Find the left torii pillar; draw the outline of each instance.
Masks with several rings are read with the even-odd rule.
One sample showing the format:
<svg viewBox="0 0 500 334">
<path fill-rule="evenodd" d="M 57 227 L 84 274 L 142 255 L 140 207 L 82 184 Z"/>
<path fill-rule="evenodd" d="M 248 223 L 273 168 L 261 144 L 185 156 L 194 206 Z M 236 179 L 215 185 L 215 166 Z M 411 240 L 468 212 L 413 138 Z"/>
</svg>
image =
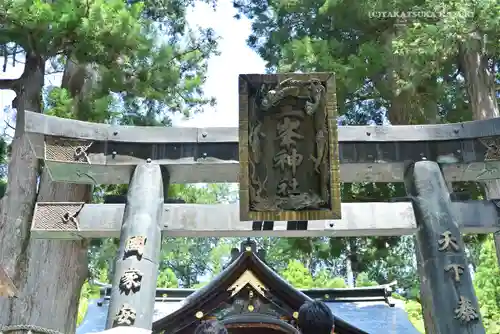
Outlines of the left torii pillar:
<svg viewBox="0 0 500 334">
<path fill-rule="evenodd" d="M 153 317 L 161 242 L 161 227 L 164 198 L 164 188 L 160 166 L 149 159 L 147 161 L 138 165 L 133 174 L 129 186 L 121 230 L 119 252 L 116 262 L 107 320 L 106 329 L 121 326 L 131 326 L 151 330 Z"/>
</svg>

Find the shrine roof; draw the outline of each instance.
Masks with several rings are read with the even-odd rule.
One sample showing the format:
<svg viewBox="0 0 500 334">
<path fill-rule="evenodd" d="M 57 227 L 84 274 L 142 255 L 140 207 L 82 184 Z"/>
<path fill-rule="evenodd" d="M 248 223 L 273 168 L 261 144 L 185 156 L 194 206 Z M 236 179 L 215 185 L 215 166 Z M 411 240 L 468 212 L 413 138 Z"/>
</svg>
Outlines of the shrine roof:
<svg viewBox="0 0 500 334">
<path fill-rule="evenodd" d="M 224 270 L 201 289 L 157 289 L 156 294 L 153 330 L 158 332 L 165 328 L 182 328 L 196 320 L 193 315 L 200 310 L 212 309 L 219 303 L 230 298 L 233 292 L 249 284 L 257 291 L 263 290 L 265 297 L 275 298 L 288 307 L 288 312 L 298 310 L 303 303 L 314 299 L 324 301 L 331 309 L 335 317 L 335 323 L 339 333 L 370 334 L 402 333 L 417 334 L 418 332 L 409 321 L 404 309 L 404 303 L 399 301 L 389 302 L 390 292 L 388 285 L 372 287 L 337 289 L 316 289 L 300 290 L 296 289 L 284 280 L 263 261 L 265 256 L 256 251 L 255 244 L 251 247 L 244 247 L 232 254 L 233 260 Z M 110 285 L 101 289 L 101 299 L 90 302 L 86 317 L 82 323 L 77 329 L 76 334 L 82 334 L 103 331 L 108 311 L 108 303 L 111 290 Z"/>
<path fill-rule="evenodd" d="M 230 298 L 248 284 L 258 291 L 267 299 L 280 300 L 279 304 L 288 308 L 290 318 L 293 312 L 298 310 L 305 302 L 314 300 L 301 291 L 293 287 L 268 266 L 259 256 L 255 242 L 249 239 L 241 244 L 240 252 L 233 252 L 231 261 L 228 266 L 206 285 L 188 296 L 182 302 L 182 306 L 169 315 L 153 322 L 153 332 L 160 332 L 167 328 L 175 331 L 185 328 L 197 320 L 194 316 L 199 310 L 214 309 L 217 305 Z M 339 333 L 352 334 L 365 334 L 366 332 L 343 320 L 340 316 L 336 315 L 335 320 L 335 326 Z M 319 289 L 320 294 L 325 295 L 326 290 Z M 333 289 L 327 291 L 334 293 Z"/>
<path fill-rule="evenodd" d="M 395 306 L 391 307 L 386 303 L 381 301 L 355 302 L 326 302 L 336 316 L 341 318 L 360 329 L 371 334 L 420 334 L 411 323 L 404 309 L 404 302 L 395 299 Z M 83 321 L 77 329 L 76 334 L 96 333 L 104 330 L 107 316 L 109 303 L 105 300 L 102 306 L 98 306 L 99 300 L 90 300 L 87 313 Z M 154 321 L 161 319 L 172 313 L 182 306 L 182 300 L 176 300 L 156 301 L 155 306 Z"/>
</svg>

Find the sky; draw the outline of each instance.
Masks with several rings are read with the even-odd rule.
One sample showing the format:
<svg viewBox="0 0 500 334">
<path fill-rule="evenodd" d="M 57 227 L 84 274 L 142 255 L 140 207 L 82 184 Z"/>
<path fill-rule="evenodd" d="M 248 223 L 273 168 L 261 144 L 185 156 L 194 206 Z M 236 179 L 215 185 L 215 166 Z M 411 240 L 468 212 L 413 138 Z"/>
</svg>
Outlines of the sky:
<svg viewBox="0 0 500 334">
<path fill-rule="evenodd" d="M 211 27 L 221 39 L 219 43 L 220 56 L 212 57 L 208 63 L 208 77 L 204 87 L 205 94 L 217 98 L 217 107 L 206 107 L 203 113 L 198 114 L 187 120 L 181 116 L 173 117 L 174 126 L 199 127 L 238 127 L 238 75 L 249 73 L 264 73 L 265 63 L 261 58 L 246 45 L 246 40 L 251 31 L 251 22 L 244 18 L 237 20 L 233 17 L 237 12 L 232 6 L 232 0 L 219 0 L 216 12 L 212 9 L 211 5 L 200 3 L 188 13 L 188 23 L 193 26 L 199 25 L 204 28 Z M 15 95 L 12 91 L 0 90 L 0 111 L 10 105 Z M 19 65 L 14 68 L 10 67 L 6 73 L 0 73 L 0 79 L 17 78 L 21 75 L 23 68 Z M 47 77 L 46 85 L 60 85 L 61 75 Z M 0 130 L 5 127 L 5 121 L 12 120 L 12 115 L 0 112 Z"/>
</svg>

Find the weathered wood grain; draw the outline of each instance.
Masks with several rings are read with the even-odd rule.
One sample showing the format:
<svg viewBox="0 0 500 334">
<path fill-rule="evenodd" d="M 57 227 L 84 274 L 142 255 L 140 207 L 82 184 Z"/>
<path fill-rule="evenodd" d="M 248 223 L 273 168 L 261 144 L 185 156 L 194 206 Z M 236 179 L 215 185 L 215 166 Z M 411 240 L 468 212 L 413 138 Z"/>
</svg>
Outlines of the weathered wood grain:
<svg viewBox="0 0 500 334">
<path fill-rule="evenodd" d="M 11 279 L 7 274 L 1 265 L 0 266 L 0 298 L 11 298 L 17 296 L 18 292 L 17 288 L 16 287 Z"/>
<path fill-rule="evenodd" d="M 240 167 L 238 161 L 221 161 L 201 160 L 196 161 L 189 159 L 162 161 L 158 164 L 167 167 L 171 177 L 170 182 L 174 184 L 193 183 L 239 182 L 238 174 Z M 136 164 L 109 165 L 89 164 L 77 164 L 64 162 L 46 161 L 46 165 L 50 172 L 52 180 L 59 182 L 110 184 L 127 184 Z M 383 164 L 361 163 L 340 164 L 340 176 L 342 182 L 403 182 L 404 162 L 395 162 Z M 449 164 L 442 167 L 446 181 L 475 181 L 488 180 L 500 178 L 500 161 L 492 161 L 490 162 L 482 162 L 462 164 Z"/>
<path fill-rule="evenodd" d="M 372 236 L 412 234 L 417 230 L 417 226 L 410 201 L 396 203 L 342 203 L 342 220 L 308 221 L 308 230 L 287 230 L 287 222 L 281 221 L 274 222 L 273 230 L 253 230 L 253 221 L 239 221 L 239 204 L 202 205 L 198 204 L 165 204 L 163 208 L 162 230 L 170 236 L 179 237 L 195 237 L 218 236 L 228 237 L 255 236 L 309 237 L 318 236 Z M 33 238 L 44 239 L 68 239 L 118 237 L 124 210 L 124 204 L 85 204 L 78 217 L 79 230 L 62 230 L 56 227 L 57 221 L 53 222 L 53 227 L 46 225 L 40 226 L 46 211 L 57 212 L 58 207 L 66 203 L 37 203 L 33 220 L 31 234 Z M 500 229 L 499 218 L 496 206 L 493 201 L 461 201 L 452 203 L 452 211 L 461 228 L 461 233 L 491 233 Z"/>
<path fill-rule="evenodd" d="M 219 127 L 201 129 L 182 127 L 157 127 L 121 126 L 93 123 L 55 117 L 32 112 L 26 112 L 26 123 L 25 128 L 26 132 L 55 136 L 87 139 L 99 141 L 137 142 L 144 143 L 169 143 L 181 142 L 185 143 L 208 142 L 229 142 L 234 143 L 238 142 L 238 127 L 227 128 Z M 367 126 L 340 126 L 338 130 L 339 134 L 339 142 L 396 142 L 443 141 L 500 136 L 500 117 L 486 120 L 481 120 L 458 123 L 422 125 Z"/>
<path fill-rule="evenodd" d="M 484 334 L 485 330 L 481 320 L 480 312 L 471 277 L 465 253 L 465 245 L 462 238 L 460 227 L 457 223 L 455 211 L 448 192 L 447 186 L 437 163 L 428 161 L 419 161 L 410 165 L 405 174 L 405 183 L 408 192 L 412 197 L 415 214 L 418 219 L 419 230 L 416 234 L 417 262 L 420 276 L 422 305 L 426 332 L 436 334 L 460 333 L 467 334 L 471 333 Z M 466 304 L 467 309 L 459 310 L 460 305 Z"/>
<path fill-rule="evenodd" d="M 239 94 L 239 146 L 238 159 L 240 163 L 239 183 L 240 187 L 240 220 L 315 220 L 340 218 L 340 186 L 335 81 L 334 73 L 309 73 L 305 74 L 287 73 L 268 75 L 240 75 L 238 84 Z M 269 104 L 274 106 L 266 110 L 258 104 L 264 91 L 271 89 L 280 91 L 280 84 L 287 82 L 301 82 L 301 84 L 292 84 L 293 89 L 299 89 L 301 97 L 291 94 Z M 311 115 L 307 115 L 304 110 L 304 94 L 311 94 L 310 99 L 320 98 L 319 104 Z M 322 202 L 314 200 L 310 203 L 304 200 L 293 203 L 292 193 L 297 196 L 316 195 Z M 317 96 L 310 92 L 316 92 L 320 87 L 304 89 L 301 85 L 310 85 L 315 80 L 320 80 L 324 93 Z M 287 159 L 288 163 L 282 163 L 281 167 L 277 168 L 276 159 Z M 318 143 L 317 135 L 324 137 L 323 144 Z M 296 209 L 298 205 L 303 205 L 300 210 Z M 318 156 L 318 166 L 314 161 Z"/>
<path fill-rule="evenodd" d="M 52 180 L 60 182 L 114 184 L 128 183 L 136 164 L 149 158 L 167 168 L 171 176 L 171 183 L 226 182 L 237 182 L 240 171 L 239 157 L 242 147 L 238 147 L 238 128 L 207 128 L 203 129 L 183 128 L 126 127 L 87 123 L 27 112 L 27 128 L 31 146 L 37 157 L 46 161 Z M 422 157 L 441 163 L 446 181 L 482 181 L 500 178 L 500 157 L 486 158 L 488 150 L 484 138 L 480 140 L 473 138 L 497 135 L 497 119 L 453 124 L 416 126 L 362 127 L 339 127 L 339 142 L 340 174 L 342 182 L 403 182 L 404 160 L 418 161 Z M 92 144 L 87 151 L 88 163 L 72 161 L 72 158 L 57 158 L 47 155 L 48 147 L 54 149 L 50 135 L 82 138 Z M 455 134 L 456 127 L 465 137 L 446 139 L 445 131 Z M 356 133 L 372 139 L 360 138 L 350 142 L 354 135 L 343 136 L 343 133 Z M 407 137 L 390 134 L 399 131 Z M 425 139 L 426 141 L 413 141 L 413 139 Z M 421 134 L 412 135 L 412 131 Z"/>
<path fill-rule="evenodd" d="M 120 245 L 116 262 L 106 326 L 107 329 L 119 326 L 131 326 L 147 329 L 151 329 L 154 307 L 155 294 L 161 244 L 161 232 L 163 196 L 163 189 L 162 174 L 159 165 L 152 163 L 140 163 L 135 170 L 129 188 L 122 218 L 117 225 L 120 229 Z M 123 285 L 127 270 L 137 270 L 139 286 L 133 289 Z M 128 307 L 135 312 L 132 323 L 122 323 L 118 321 L 117 316 L 122 311 L 124 307 Z M 129 239 L 138 237 L 145 238 L 143 247 L 138 248 L 138 252 L 132 255 L 129 251 L 137 248 L 128 246 Z"/>
</svg>

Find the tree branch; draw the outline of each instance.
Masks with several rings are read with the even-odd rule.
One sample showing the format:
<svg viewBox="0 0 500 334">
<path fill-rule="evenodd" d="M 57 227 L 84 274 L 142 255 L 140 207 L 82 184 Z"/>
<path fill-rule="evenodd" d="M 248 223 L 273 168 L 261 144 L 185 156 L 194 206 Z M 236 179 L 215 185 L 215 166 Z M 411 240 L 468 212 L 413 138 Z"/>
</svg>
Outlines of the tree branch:
<svg viewBox="0 0 500 334">
<path fill-rule="evenodd" d="M 12 90 L 17 91 L 19 87 L 20 83 L 20 79 L 19 78 L 17 79 L 4 79 L 0 80 L 0 90 Z"/>
<path fill-rule="evenodd" d="M 200 47 L 201 46 L 195 46 L 192 48 L 179 53 L 174 54 L 172 58 L 172 60 L 179 60 L 179 58 L 181 58 L 193 52 L 200 51 L 200 52 L 202 51 Z"/>
<path fill-rule="evenodd" d="M 15 131 L 15 127 L 14 127 L 11 125 L 5 120 L 4 121 L 6 125 L 6 126 Z"/>
</svg>

